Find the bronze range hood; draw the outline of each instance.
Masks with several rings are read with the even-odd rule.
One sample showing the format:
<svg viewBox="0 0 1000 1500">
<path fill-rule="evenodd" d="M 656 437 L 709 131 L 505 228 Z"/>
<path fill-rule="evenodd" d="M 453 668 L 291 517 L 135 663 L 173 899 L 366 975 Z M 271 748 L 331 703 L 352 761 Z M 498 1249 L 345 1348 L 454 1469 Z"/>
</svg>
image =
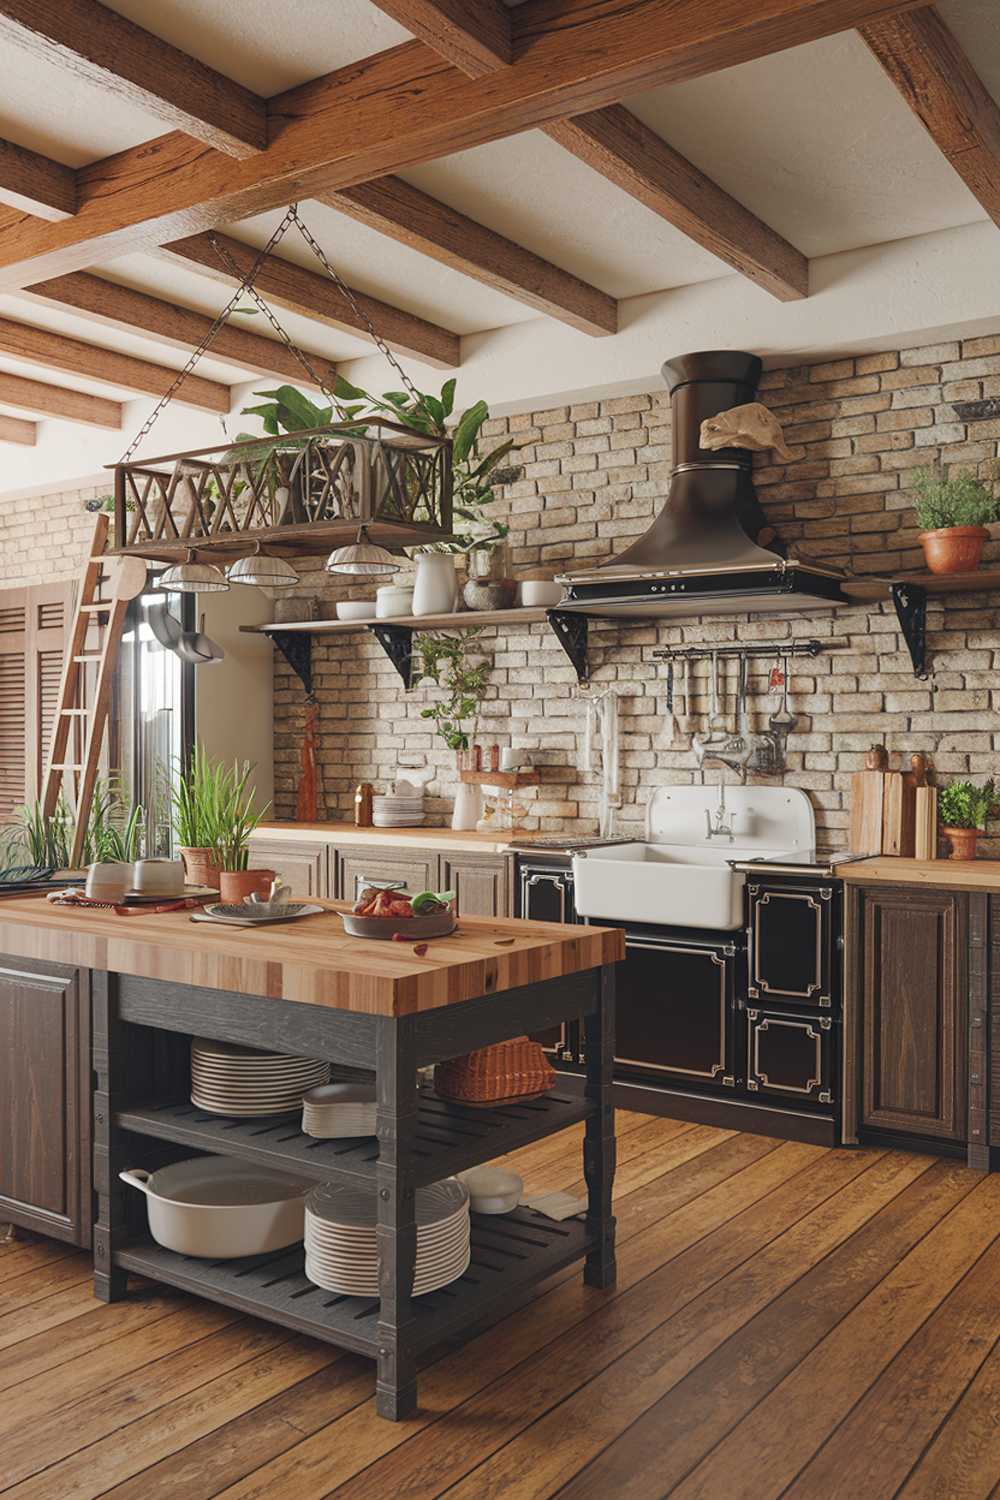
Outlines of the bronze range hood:
<svg viewBox="0 0 1000 1500">
<path fill-rule="evenodd" d="M 650 528 L 611 563 L 594 569 L 565 573 L 556 579 L 566 590 L 558 611 L 602 618 L 666 618 L 677 616 L 734 614 L 750 611 L 834 608 L 848 602 L 840 587 L 844 574 L 809 562 L 785 559 L 783 545 L 765 519 L 754 490 L 750 453 L 741 447 L 707 451 L 698 443 L 702 421 L 755 400 L 762 364 L 758 357 L 735 350 L 686 354 L 664 364 L 661 370 L 672 397 L 674 474 L 666 504 Z"/>
</svg>

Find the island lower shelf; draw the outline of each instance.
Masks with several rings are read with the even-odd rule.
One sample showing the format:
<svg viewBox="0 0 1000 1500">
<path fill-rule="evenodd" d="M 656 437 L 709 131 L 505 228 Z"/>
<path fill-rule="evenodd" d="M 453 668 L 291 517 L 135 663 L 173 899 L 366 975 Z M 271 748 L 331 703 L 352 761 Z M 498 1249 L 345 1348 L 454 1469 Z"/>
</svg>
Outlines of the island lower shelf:
<svg viewBox="0 0 1000 1500">
<path fill-rule="evenodd" d="M 264 1256 L 213 1262 L 177 1254 L 147 1239 L 118 1250 L 112 1260 L 117 1267 L 210 1299 L 376 1359 L 379 1352 L 379 1299 L 340 1296 L 319 1288 L 305 1277 L 303 1247 Z M 477 1323 L 499 1307 L 512 1306 L 516 1294 L 587 1255 L 593 1244 L 584 1221 L 568 1220 L 557 1224 L 523 1207 L 506 1216 L 471 1215 L 471 1264 L 460 1280 L 412 1301 L 413 1324 L 407 1335 L 410 1348 L 417 1354 Z"/>
</svg>

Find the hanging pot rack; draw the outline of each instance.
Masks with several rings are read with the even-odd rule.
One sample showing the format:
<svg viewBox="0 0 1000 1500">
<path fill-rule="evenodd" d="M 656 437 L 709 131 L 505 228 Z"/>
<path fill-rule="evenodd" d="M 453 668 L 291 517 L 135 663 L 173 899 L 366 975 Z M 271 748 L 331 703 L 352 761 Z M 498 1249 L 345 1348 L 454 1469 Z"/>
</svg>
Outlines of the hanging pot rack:
<svg viewBox="0 0 1000 1500">
<path fill-rule="evenodd" d="M 421 395 L 302 220 L 293 203 L 243 277 L 219 240 L 212 239 L 222 262 L 238 281 L 237 288 L 113 469 L 115 484 L 115 553 L 137 555 L 149 561 L 175 563 L 190 555 L 197 562 L 225 562 L 258 553 L 289 557 L 325 553 L 365 536 L 378 547 L 396 549 L 452 538 L 452 439 L 423 433 L 380 416 L 353 418 L 256 290 L 255 281 L 265 260 L 293 224 L 366 327 L 415 403 Z M 139 460 L 133 456 L 234 311 L 249 296 L 302 367 L 308 382 L 322 392 L 342 420 L 299 432 L 263 436 Z"/>
</svg>

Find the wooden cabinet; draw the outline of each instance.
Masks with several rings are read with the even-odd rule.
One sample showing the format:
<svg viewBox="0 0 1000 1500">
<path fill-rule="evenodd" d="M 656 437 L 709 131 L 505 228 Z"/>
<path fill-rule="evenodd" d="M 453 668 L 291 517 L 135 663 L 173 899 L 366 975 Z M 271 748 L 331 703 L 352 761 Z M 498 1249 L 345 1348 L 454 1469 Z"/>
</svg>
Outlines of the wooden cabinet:
<svg viewBox="0 0 1000 1500">
<path fill-rule="evenodd" d="M 453 856 L 442 855 L 440 861 L 440 888 L 456 891 L 455 909 L 461 915 L 487 917 L 506 917 L 509 913 L 508 890 L 508 860 L 503 856 L 464 853 Z"/>
<path fill-rule="evenodd" d="M 676 1083 L 688 1082 L 733 1087 L 735 1083 L 734 986 L 737 957 L 735 945 L 727 942 L 713 945 L 629 933 L 626 937 L 626 960 L 619 970 L 616 1005 L 616 1072 L 624 1076 L 643 1074 Z"/>
<path fill-rule="evenodd" d="M 966 1137 L 968 897 L 962 893 L 906 887 L 870 887 L 855 897 L 853 920 L 860 930 L 853 935 L 860 986 L 860 1017 L 861 1125 L 870 1128 L 959 1141 Z"/>
<path fill-rule="evenodd" d="M 365 885 L 398 882 L 414 893 L 428 889 L 439 890 L 439 857 L 434 851 L 408 850 L 404 853 L 389 853 L 380 848 L 367 849 L 362 847 L 352 846 L 331 851 L 335 875 L 333 892 L 337 898 L 352 902 L 357 899 Z"/>
<path fill-rule="evenodd" d="M 87 973 L 55 964 L 0 958 L 0 1222 L 9 1222 L 80 1245 L 90 1244 L 91 1208 L 91 1145 L 90 996 Z"/>
<path fill-rule="evenodd" d="M 332 851 L 330 846 L 316 840 L 303 839 L 299 841 L 283 838 L 268 838 L 266 834 L 252 838 L 250 849 L 252 866 L 273 869 L 291 888 L 296 897 L 328 898 L 332 895 L 331 865 Z"/>
</svg>

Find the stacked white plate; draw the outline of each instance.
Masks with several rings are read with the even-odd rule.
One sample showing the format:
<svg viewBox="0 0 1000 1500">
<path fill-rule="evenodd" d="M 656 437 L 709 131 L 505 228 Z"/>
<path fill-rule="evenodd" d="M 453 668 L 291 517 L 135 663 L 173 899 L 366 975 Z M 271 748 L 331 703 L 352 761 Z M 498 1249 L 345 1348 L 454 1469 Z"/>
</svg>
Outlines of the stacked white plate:
<svg viewBox="0 0 1000 1500">
<path fill-rule="evenodd" d="M 417 826 L 423 824 L 425 818 L 424 795 L 401 795 L 394 793 L 373 797 L 373 821 L 375 826 L 385 827 L 406 826 Z"/>
<path fill-rule="evenodd" d="M 377 1203 L 375 1186 L 369 1189 L 323 1184 L 312 1191 L 305 1202 L 305 1276 L 316 1285 L 342 1295 L 378 1297 Z M 421 1296 L 444 1286 L 464 1274 L 470 1262 L 469 1193 L 462 1183 L 453 1177 L 416 1190 L 417 1249 L 413 1296 Z"/>
<path fill-rule="evenodd" d="M 349 1082 L 336 1082 L 312 1088 L 303 1098 L 302 1128 L 304 1133 L 317 1138 L 336 1139 L 374 1136 L 376 1130 L 376 1096 L 374 1086 Z"/>
<path fill-rule="evenodd" d="M 327 1062 L 256 1050 L 230 1043 L 193 1037 L 191 1048 L 192 1103 L 208 1112 L 237 1118 L 276 1115 L 298 1111 L 306 1092 L 330 1079 L 330 1066 Z"/>
</svg>

